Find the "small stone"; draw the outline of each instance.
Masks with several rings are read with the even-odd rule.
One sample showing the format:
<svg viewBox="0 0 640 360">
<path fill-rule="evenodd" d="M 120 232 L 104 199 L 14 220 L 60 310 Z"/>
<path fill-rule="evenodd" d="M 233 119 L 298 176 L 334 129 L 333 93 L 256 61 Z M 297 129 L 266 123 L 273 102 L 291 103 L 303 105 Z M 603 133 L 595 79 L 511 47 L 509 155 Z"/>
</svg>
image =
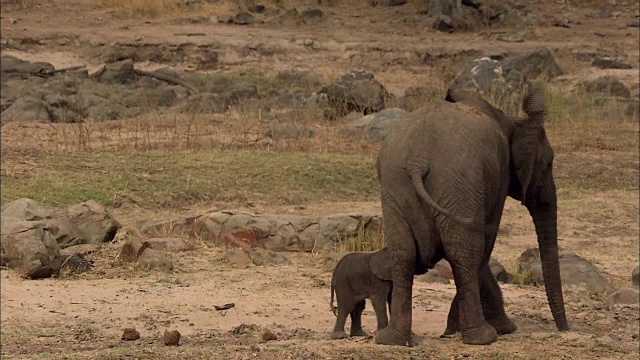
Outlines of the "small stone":
<svg viewBox="0 0 640 360">
<path fill-rule="evenodd" d="M 246 12 L 240 12 L 242 13 L 238 13 L 233 19 L 233 22 L 238 25 L 248 25 L 253 24 L 255 20 L 253 16 L 250 13 Z"/>
<path fill-rule="evenodd" d="M 269 330 L 267 330 L 263 333 L 262 338 L 265 342 L 277 340 L 277 336 L 272 332 Z"/>
<path fill-rule="evenodd" d="M 640 304 L 640 293 L 637 288 L 629 287 L 625 287 L 616 291 L 610 295 L 610 300 L 615 304 Z"/>
<path fill-rule="evenodd" d="M 180 339 L 181 335 L 177 330 L 173 330 L 171 331 L 165 330 L 163 339 L 166 346 L 178 346 L 179 344 Z"/>
<path fill-rule="evenodd" d="M 138 331 L 134 328 L 125 328 L 121 337 L 122 341 L 132 341 L 140 339 L 140 335 Z"/>
</svg>

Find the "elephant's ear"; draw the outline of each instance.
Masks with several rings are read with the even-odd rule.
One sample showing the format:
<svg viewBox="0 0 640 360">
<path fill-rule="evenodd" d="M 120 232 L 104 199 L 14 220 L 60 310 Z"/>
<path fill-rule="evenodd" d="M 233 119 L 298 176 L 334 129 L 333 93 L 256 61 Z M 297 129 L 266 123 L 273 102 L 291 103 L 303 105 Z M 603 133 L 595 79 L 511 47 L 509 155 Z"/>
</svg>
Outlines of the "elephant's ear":
<svg viewBox="0 0 640 360">
<path fill-rule="evenodd" d="M 530 85 L 524 98 L 522 108 L 528 117 L 520 120 L 516 121 L 511 140 L 511 155 L 516 174 L 521 186 L 522 192 L 522 203 L 524 204 L 528 189 L 532 182 L 539 154 L 541 144 L 545 136 L 544 129 L 544 91 L 540 83 L 530 84 Z"/>
<path fill-rule="evenodd" d="M 370 268 L 374 275 L 380 279 L 390 281 L 392 280 L 392 274 L 393 262 L 392 257 L 390 252 L 387 248 L 383 248 L 372 255 L 370 262 Z"/>
</svg>

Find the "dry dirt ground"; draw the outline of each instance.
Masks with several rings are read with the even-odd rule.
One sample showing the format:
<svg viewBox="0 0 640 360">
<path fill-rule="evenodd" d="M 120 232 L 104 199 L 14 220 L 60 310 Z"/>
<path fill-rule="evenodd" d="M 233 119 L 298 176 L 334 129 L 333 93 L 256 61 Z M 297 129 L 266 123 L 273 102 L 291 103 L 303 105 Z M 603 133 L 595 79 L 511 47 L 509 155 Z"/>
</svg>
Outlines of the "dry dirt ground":
<svg viewBox="0 0 640 360">
<path fill-rule="evenodd" d="M 455 286 L 416 282 L 414 289 L 414 331 L 418 345 L 411 348 L 377 346 L 372 339 L 327 340 L 335 319 L 329 308 L 330 264 L 325 263 L 326 254 L 286 254 L 292 261 L 292 265 L 236 268 L 226 262 L 222 248 L 201 242 L 196 250 L 172 255 L 177 269 L 171 274 L 144 271 L 116 262 L 123 236 L 114 244 L 107 244 L 89 257 L 95 260 L 95 271 L 81 275 L 36 281 L 24 280 L 10 270 L 1 270 L 1 357 L 9 359 L 173 359 L 440 359 L 485 358 L 638 359 L 638 306 L 610 305 L 605 298 L 567 288 L 565 298 L 572 331 L 565 333 L 556 332 L 542 288 L 502 285 L 508 312 L 520 329 L 487 347 L 464 346 L 460 338 L 440 339 Z M 455 71 L 456 54 L 469 49 L 503 51 L 545 46 L 554 50 L 558 61 L 567 73 L 559 82 L 566 84 L 592 76 L 613 73 L 576 60 L 572 52 L 577 49 L 613 49 L 625 55 L 634 68 L 614 72 L 634 93 L 638 92 L 638 31 L 625 25 L 634 19 L 638 6 L 616 6 L 617 17 L 597 19 L 586 16 L 598 7 L 567 7 L 563 1 L 525 1 L 541 19 L 534 39 L 519 43 L 499 42 L 491 32 L 446 34 L 418 27 L 402 20 L 416 15 L 411 5 L 394 8 L 359 6 L 324 8 L 340 22 L 284 26 L 245 26 L 195 24 L 170 18 L 132 18 L 78 1 L 60 1 L 20 2 L 27 5 L 2 5 L 1 39 L 37 39 L 41 41 L 22 41 L 20 48 L 3 47 L 3 51 L 26 59 L 52 62 L 57 67 L 85 64 L 93 70 L 101 65 L 96 44 L 141 39 L 149 43 L 178 43 L 186 41 L 217 46 L 223 51 L 215 71 L 272 74 L 281 70 L 312 70 L 334 76 L 357 67 L 371 70 L 390 92 L 401 94 L 407 87 L 426 82 L 445 83 Z M 596 133 L 581 128 L 549 130 L 555 149 L 560 203 L 559 245 L 592 261 L 615 286 L 628 285 L 631 271 L 638 263 L 637 123 L 605 126 L 608 132 Z M 533 227 L 524 208 L 510 199 L 505 209 L 501 233 L 493 255 L 513 270 L 515 258 L 526 248 L 535 245 Z M 28 166 L 42 148 L 54 151 L 38 140 L 38 134 L 70 125 L 28 125 L 24 131 L 3 132 L 3 166 Z M 160 210 L 138 204 L 126 204 L 112 211 L 127 226 L 140 219 L 229 207 L 244 207 L 245 203 L 198 203 Z M 376 198 L 368 202 L 319 202 L 306 204 L 305 208 L 259 202 L 251 206 L 253 211 L 321 213 L 380 209 Z M 182 335 L 181 346 L 173 349 L 162 344 L 163 329 L 178 329 Z M 126 343 L 119 338 L 124 327 L 136 327 L 142 339 Z M 428 51 L 455 54 L 430 63 L 421 61 L 419 54 Z M 552 26 L 551 15 L 574 20 L 572 29 Z M 364 316 L 365 330 L 374 331 L 375 318 L 369 304 Z M 173 34 L 183 32 L 205 32 L 207 37 L 182 38 Z M 4 150 L 10 151 L 12 141 L 21 150 L 5 161 Z M 278 339 L 264 342 L 262 335 L 269 329 Z M 245 50 L 256 46 L 273 50 L 267 54 Z M 234 303 L 231 309 L 216 312 L 213 306 Z M 314 49 L 299 43 L 309 38 L 319 45 Z M 375 153 L 375 146 L 363 145 L 355 150 Z"/>
</svg>

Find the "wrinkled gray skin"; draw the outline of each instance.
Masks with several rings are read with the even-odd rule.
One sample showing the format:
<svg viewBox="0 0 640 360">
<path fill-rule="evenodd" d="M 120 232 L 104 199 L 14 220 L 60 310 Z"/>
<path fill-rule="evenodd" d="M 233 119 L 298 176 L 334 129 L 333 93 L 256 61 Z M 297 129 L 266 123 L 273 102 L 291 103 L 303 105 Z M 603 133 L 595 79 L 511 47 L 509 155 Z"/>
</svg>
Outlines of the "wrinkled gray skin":
<svg viewBox="0 0 640 360">
<path fill-rule="evenodd" d="M 541 255 L 546 292 L 553 317 L 559 330 L 568 331 L 562 292 L 558 259 L 556 190 L 552 173 L 553 152 L 544 130 L 544 92 L 541 85 L 537 84 L 529 88 L 522 104 L 527 118 L 518 119 L 508 116 L 477 96 L 455 91 L 448 93 L 447 101 L 437 100 L 418 110 L 392 130 L 383 145 L 378 156 L 377 169 L 380 182 L 385 237 L 391 255 L 392 269 L 390 278 L 386 277 L 389 258 L 374 256 L 371 261 L 372 269 L 379 278 L 393 280 L 389 325 L 375 334 L 379 344 L 410 345 L 412 318 L 412 288 L 414 275 L 423 274 L 444 257 L 451 265 L 456 286 L 456 294 L 452 302 L 445 335 L 461 331 L 464 344 L 488 344 L 494 342 L 499 334 L 513 333 L 517 328 L 506 315 L 501 291 L 488 266 L 507 195 L 520 201 L 528 210 L 534 222 Z"/>
<path fill-rule="evenodd" d="M 387 311 L 387 304 L 390 300 L 392 288 L 392 281 L 379 279 L 371 270 L 370 261 L 375 253 L 382 258 L 390 255 L 386 248 L 374 253 L 351 253 L 346 255 L 339 261 L 334 270 L 331 285 L 331 309 L 337 317 L 334 329 L 331 335 L 331 339 L 341 339 L 347 337 L 344 329 L 347 316 L 351 316 L 351 323 L 350 336 L 369 336 L 362 330 L 361 315 L 365 307 L 365 299 L 370 298 L 377 318 L 377 330 L 386 327 L 388 322 Z M 386 268 L 379 268 L 387 278 L 391 278 L 391 263 L 388 259 Z M 334 297 L 334 291 L 337 302 L 337 313 L 333 305 Z"/>
</svg>

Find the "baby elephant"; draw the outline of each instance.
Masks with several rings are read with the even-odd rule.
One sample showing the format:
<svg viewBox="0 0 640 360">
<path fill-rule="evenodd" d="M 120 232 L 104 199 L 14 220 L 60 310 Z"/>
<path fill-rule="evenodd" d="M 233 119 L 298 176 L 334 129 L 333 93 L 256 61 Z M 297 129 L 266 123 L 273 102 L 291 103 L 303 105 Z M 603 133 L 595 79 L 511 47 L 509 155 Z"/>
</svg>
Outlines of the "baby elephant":
<svg viewBox="0 0 640 360">
<path fill-rule="evenodd" d="M 374 253 L 370 253 L 351 253 L 346 255 L 339 261 L 334 270 L 331 283 L 331 309 L 337 317 L 334 329 L 331 335 L 331 339 L 341 339 L 347 337 L 344 328 L 347 316 L 350 315 L 351 319 L 350 336 L 369 336 L 362 330 L 361 315 L 365 307 L 365 299 L 370 298 L 377 318 L 377 331 L 385 328 L 388 322 L 387 305 L 391 300 L 392 282 L 378 277 L 372 272 L 370 261 Z M 337 302 L 337 307 L 333 307 L 334 291 Z M 389 280 L 391 268 L 387 268 L 389 274 L 384 274 Z M 386 247 L 378 252 L 388 252 Z"/>
</svg>

